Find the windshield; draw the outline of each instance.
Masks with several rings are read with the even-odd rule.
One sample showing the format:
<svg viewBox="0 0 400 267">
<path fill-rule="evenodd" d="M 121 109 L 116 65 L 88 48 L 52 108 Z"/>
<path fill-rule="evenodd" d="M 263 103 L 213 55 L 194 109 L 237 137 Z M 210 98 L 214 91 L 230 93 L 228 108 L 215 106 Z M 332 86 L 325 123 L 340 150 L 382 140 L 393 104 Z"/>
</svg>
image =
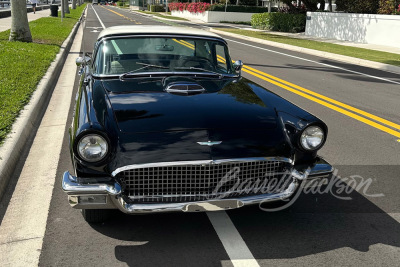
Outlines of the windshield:
<svg viewBox="0 0 400 267">
<path fill-rule="evenodd" d="M 129 72 L 139 73 L 154 72 L 210 72 L 222 74 L 235 74 L 233 69 L 226 45 L 222 42 L 214 40 L 204 39 L 175 38 L 145 37 L 131 37 L 129 38 L 118 38 L 105 40 L 98 46 L 94 64 L 94 73 L 101 75 L 120 75 Z"/>
</svg>

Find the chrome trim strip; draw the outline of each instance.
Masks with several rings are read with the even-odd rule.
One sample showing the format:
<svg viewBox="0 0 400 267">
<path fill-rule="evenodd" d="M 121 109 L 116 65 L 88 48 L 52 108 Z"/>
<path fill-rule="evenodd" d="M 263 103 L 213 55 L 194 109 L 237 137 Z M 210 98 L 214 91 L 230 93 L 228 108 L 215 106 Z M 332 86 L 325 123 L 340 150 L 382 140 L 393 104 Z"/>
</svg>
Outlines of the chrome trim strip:
<svg viewBox="0 0 400 267">
<path fill-rule="evenodd" d="M 67 171 L 63 173 L 62 188 L 68 195 L 81 195 L 96 194 L 100 194 L 119 195 L 122 191 L 121 186 L 117 183 L 114 184 L 114 186 L 105 184 L 81 184 L 77 182 L 77 177 L 73 176 Z"/>
<path fill-rule="evenodd" d="M 286 190 L 280 193 L 258 195 L 238 198 L 220 199 L 215 199 L 204 201 L 181 203 L 168 203 L 146 204 L 128 204 L 121 198 L 111 198 L 117 208 L 123 212 L 128 214 L 143 213 L 171 212 L 175 211 L 186 212 L 207 211 L 226 210 L 238 208 L 248 205 L 258 204 L 262 202 L 268 202 L 286 199 L 294 194 L 299 186 L 298 182 L 295 178 Z M 199 210 L 193 210 L 192 206 L 198 206 Z M 302 175 L 302 180 L 306 179 L 306 175 Z M 238 204 L 232 206 L 232 202 Z M 227 207 L 226 203 L 230 203 Z"/>
<path fill-rule="evenodd" d="M 172 35 L 155 33 L 149 34 L 135 34 L 133 33 L 129 34 L 125 34 L 121 33 L 123 34 L 119 34 L 111 35 L 113 34 L 103 36 L 96 41 L 96 46 L 97 46 L 103 42 L 111 39 L 113 40 L 117 39 L 132 38 L 148 37 L 155 38 L 171 38 L 186 39 L 184 38 L 191 39 L 198 39 L 202 40 L 205 39 L 213 41 L 216 41 L 223 42 L 226 46 L 228 42 L 221 37 L 216 37 L 204 35 L 200 35 L 178 34 L 174 34 Z"/>
<path fill-rule="evenodd" d="M 218 164 L 236 162 L 262 161 L 276 161 L 285 162 L 293 165 L 293 160 L 289 158 L 279 157 L 256 157 L 252 158 L 239 158 L 233 159 L 211 160 L 207 160 L 185 161 L 163 162 L 151 163 L 135 164 L 122 167 L 118 168 L 112 172 L 111 176 L 115 177 L 119 173 L 126 170 L 135 169 L 155 167 L 175 166 L 192 165 L 197 165 Z"/>
<path fill-rule="evenodd" d="M 139 78 L 143 78 L 142 76 L 148 75 L 149 77 L 147 78 L 155 78 L 162 77 L 166 75 L 171 76 L 178 76 L 187 75 L 194 76 L 198 75 L 203 77 L 208 75 L 211 76 L 218 76 L 217 74 L 209 72 L 183 72 L 185 71 L 179 72 L 170 72 L 162 71 L 156 72 L 152 71 L 154 72 L 140 72 L 134 73 L 127 75 L 130 79 L 134 79 L 136 75 Z M 92 76 L 99 79 L 104 78 L 114 78 L 119 79 L 120 74 L 97 74 L 93 73 Z M 221 75 L 225 78 L 238 78 L 239 76 L 232 74 L 219 74 Z"/>
<path fill-rule="evenodd" d="M 103 184 L 91 184 L 89 185 L 76 183 L 77 177 L 72 176 L 68 171 L 64 173 L 62 185 L 64 191 L 70 196 L 75 196 L 95 194 L 101 194 L 108 193 L 108 194 L 112 202 L 104 204 L 104 208 L 117 208 L 123 212 L 128 214 L 135 213 L 145 213 L 168 212 L 174 211 L 189 212 L 206 211 L 225 210 L 237 208 L 247 205 L 257 204 L 263 202 L 275 201 L 285 199 L 293 195 L 296 191 L 299 185 L 299 180 L 303 180 L 307 178 L 308 172 L 303 173 L 293 170 L 292 175 L 294 179 L 285 191 L 274 194 L 267 194 L 244 197 L 224 199 L 211 199 L 207 201 L 190 202 L 182 203 L 168 203 L 146 204 L 127 204 L 122 197 L 122 193 L 120 185 L 116 182 L 114 186 Z M 75 203 L 71 203 L 74 208 L 86 209 L 95 208 L 103 208 L 101 204 L 91 206 L 83 204 L 75 205 Z"/>
<path fill-rule="evenodd" d="M 169 93 L 179 93 L 183 94 L 183 93 L 187 94 L 192 93 L 201 93 L 205 92 L 205 91 L 204 87 L 203 89 L 197 89 L 187 90 L 171 89 L 168 88 L 164 90 Z"/>
<path fill-rule="evenodd" d="M 309 174 L 309 178 L 314 178 L 316 177 L 328 175 L 332 173 L 334 169 L 330 164 L 326 163 L 327 164 L 318 164 L 312 168 L 312 169 Z"/>
</svg>

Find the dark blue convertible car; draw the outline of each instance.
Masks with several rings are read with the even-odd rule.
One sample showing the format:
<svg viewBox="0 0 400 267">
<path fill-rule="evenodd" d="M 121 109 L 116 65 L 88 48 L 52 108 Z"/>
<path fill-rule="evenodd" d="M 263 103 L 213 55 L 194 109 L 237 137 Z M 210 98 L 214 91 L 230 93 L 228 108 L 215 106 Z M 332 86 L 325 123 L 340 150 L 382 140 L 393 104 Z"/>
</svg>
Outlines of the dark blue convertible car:
<svg viewBox="0 0 400 267">
<path fill-rule="evenodd" d="M 189 212 L 224 210 L 291 198 L 305 179 L 325 177 L 332 172 L 332 167 L 316 154 L 326 141 L 328 130 L 326 124 L 316 117 L 255 83 L 241 77 L 242 61 L 232 62 L 225 40 L 213 33 L 189 28 L 150 26 L 119 26 L 105 29 L 100 33 L 92 55 L 78 58 L 77 63 L 81 68 L 81 79 L 70 136 L 70 151 L 75 173 L 64 172 L 62 186 L 72 207 L 82 210 L 84 218 L 89 222 L 99 222 L 106 219 L 110 209 L 117 209 L 129 214 L 178 211 Z"/>
</svg>

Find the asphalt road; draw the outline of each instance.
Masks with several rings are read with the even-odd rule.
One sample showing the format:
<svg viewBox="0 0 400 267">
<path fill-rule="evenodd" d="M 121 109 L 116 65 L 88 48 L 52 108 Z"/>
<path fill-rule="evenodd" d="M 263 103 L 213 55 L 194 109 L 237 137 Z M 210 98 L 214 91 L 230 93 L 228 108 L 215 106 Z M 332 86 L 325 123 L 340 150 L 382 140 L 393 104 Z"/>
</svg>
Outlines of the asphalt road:
<svg viewBox="0 0 400 267">
<path fill-rule="evenodd" d="M 54 189 L 40 261 L 40 266 L 233 266 L 266 266 L 270 265 L 295 266 L 317 265 L 338 266 L 362 265 L 367 266 L 398 266 L 400 259 L 400 202 L 398 181 L 400 170 L 399 137 L 381 129 L 380 125 L 393 129 L 393 124 L 400 124 L 400 79 L 399 75 L 333 61 L 227 37 L 232 58 L 241 60 L 250 67 L 283 80 L 279 83 L 267 81 L 264 75 L 256 77 L 248 70 L 243 75 L 316 115 L 326 122 L 329 128 L 328 142 L 319 154 L 332 163 L 338 171 L 338 175 L 371 182 L 371 186 L 365 186 L 347 195 L 352 200 L 343 200 L 331 193 L 304 195 L 287 210 L 273 213 L 264 212 L 255 207 L 230 211 L 222 226 L 217 224 L 215 218 L 206 213 L 186 214 L 179 213 L 141 216 L 128 216 L 116 211 L 112 221 L 99 225 L 89 225 L 83 219 L 79 211 L 71 209 L 57 181 Z M 82 51 L 92 51 L 94 42 L 100 30 L 104 27 L 126 24 L 163 25 L 161 21 L 152 19 L 111 7 L 95 6 L 95 12 L 90 5 L 84 32 Z M 379 121 L 378 125 L 366 123 L 364 119 L 371 120 L 370 115 L 362 115 L 364 121 L 355 116 L 355 111 L 345 114 L 330 106 L 281 85 L 288 82 L 336 101 L 335 107 L 344 104 L 390 121 L 391 127 Z M 57 178 L 66 170 L 72 171 L 68 149 L 67 131 L 63 141 L 63 151 L 58 165 Z M 385 194 L 374 198 L 372 194 Z M 78 87 L 76 79 L 74 91 Z"/>
</svg>

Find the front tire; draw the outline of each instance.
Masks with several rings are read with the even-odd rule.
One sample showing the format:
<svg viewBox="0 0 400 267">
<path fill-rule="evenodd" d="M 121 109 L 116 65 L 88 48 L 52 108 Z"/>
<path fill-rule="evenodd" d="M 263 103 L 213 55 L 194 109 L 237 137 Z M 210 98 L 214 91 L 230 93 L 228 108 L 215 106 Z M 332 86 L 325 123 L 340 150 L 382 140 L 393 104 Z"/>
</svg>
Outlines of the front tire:
<svg viewBox="0 0 400 267">
<path fill-rule="evenodd" d="M 108 220 L 110 216 L 110 210 L 104 209 L 82 209 L 82 215 L 86 222 L 91 223 L 102 223 Z"/>
</svg>

